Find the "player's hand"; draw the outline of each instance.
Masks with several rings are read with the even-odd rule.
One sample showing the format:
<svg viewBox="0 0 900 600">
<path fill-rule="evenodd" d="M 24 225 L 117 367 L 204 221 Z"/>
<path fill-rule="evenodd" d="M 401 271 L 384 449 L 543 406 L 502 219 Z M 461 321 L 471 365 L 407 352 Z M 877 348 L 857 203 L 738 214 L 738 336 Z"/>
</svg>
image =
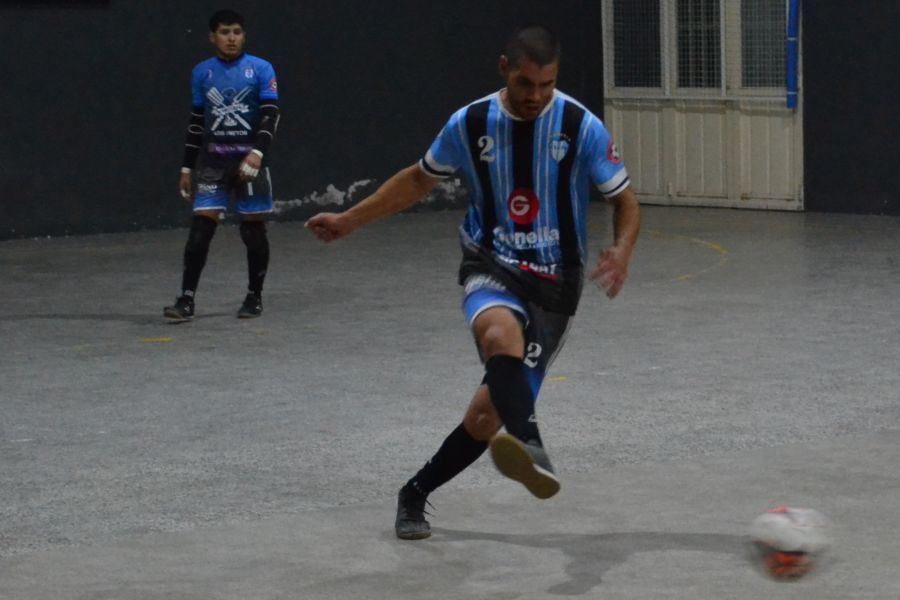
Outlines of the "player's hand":
<svg viewBox="0 0 900 600">
<path fill-rule="evenodd" d="M 318 213 L 312 217 L 305 223 L 305 227 L 308 229 L 321 240 L 327 243 L 347 236 L 354 230 L 343 213 Z"/>
<path fill-rule="evenodd" d="M 250 152 L 245 157 L 239 167 L 238 174 L 241 181 L 246 182 L 253 181 L 257 176 L 261 167 L 262 160 L 260 156 L 254 152 Z"/>
<path fill-rule="evenodd" d="M 179 190 L 180 194 L 185 201 L 190 203 L 192 199 L 192 192 L 191 173 L 181 173 L 179 184 Z"/>
<path fill-rule="evenodd" d="M 601 254 L 594 270 L 590 273 L 590 277 L 606 294 L 611 300 L 621 291 L 627 277 L 629 254 L 624 248 L 617 246 L 612 246 Z"/>
</svg>

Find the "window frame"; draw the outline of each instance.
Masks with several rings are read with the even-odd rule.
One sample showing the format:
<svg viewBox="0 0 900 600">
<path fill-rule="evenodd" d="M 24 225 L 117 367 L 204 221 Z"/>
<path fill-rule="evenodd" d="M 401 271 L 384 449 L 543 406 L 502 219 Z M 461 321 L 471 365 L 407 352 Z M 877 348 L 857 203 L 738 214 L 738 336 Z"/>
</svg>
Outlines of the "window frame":
<svg viewBox="0 0 900 600">
<path fill-rule="evenodd" d="M 688 100 L 712 100 L 761 101 L 784 100 L 786 93 L 786 82 L 780 87 L 743 86 L 743 43 L 741 25 L 741 0 L 719 0 L 719 28 L 720 46 L 719 50 L 720 86 L 707 88 L 678 86 L 677 2 L 672 0 L 660 0 L 660 87 L 628 87 L 615 85 L 615 39 L 614 0 L 602 0 L 603 38 L 604 95 L 607 99 Z M 788 0 L 783 0 L 786 15 L 788 8 Z M 786 53 L 786 28 L 784 34 Z"/>
</svg>

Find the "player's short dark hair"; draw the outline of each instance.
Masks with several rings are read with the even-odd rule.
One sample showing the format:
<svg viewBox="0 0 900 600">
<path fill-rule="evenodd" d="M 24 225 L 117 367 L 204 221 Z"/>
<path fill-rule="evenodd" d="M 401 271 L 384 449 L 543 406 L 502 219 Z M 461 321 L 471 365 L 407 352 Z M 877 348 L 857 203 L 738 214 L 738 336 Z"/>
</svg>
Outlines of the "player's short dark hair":
<svg viewBox="0 0 900 600">
<path fill-rule="evenodd" d="M 215 12 L 209 19 L 209 31 L 214 32 L 218 29 L 219 25 L 232 25 L 236 24 L 242 27 L 244 26 L 244 20 L 242 16 L 235 11 L 227 9 L 223 9 Z"/>
<path fill-rule="evenodd" d="M 506 45 L 505 55 L 513 68 L 520 66 L 525 61 L 532 61 L 540 67 L 556 62 L 560 59 L 561 51 L 560 42 L 554 33 L 548 28 L 542 25 L 530 24 L 521 27 L 511 36 Z"/>
</svg>

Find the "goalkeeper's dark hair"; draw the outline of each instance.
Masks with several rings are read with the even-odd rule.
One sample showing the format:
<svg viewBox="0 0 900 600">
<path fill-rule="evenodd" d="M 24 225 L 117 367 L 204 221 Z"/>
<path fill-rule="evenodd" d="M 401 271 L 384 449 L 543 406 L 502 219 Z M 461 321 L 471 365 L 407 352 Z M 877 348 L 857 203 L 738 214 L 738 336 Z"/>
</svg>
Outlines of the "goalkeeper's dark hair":
<svg viewBox="0 0 900 600">
<path fill-rule="evenodd" d="M 559 61 L 561 54 L 560 42 L 554 33 L 547 27 L 537 24 L 528 24 L 517 29 L 507 42 L 505 53 L 511 67 L 516 68 L 526 61 L 532 61 L 540 67 Z"/>
<path fill-rule="evenodd" d="M 209 31 L 214 32 L 218 29 L 219 25 L 237 25 L 244 26 L 244 17 L 235 11 L 227 9 L 223 9 L 215 12 L 209 19 Z"/>
</svg>

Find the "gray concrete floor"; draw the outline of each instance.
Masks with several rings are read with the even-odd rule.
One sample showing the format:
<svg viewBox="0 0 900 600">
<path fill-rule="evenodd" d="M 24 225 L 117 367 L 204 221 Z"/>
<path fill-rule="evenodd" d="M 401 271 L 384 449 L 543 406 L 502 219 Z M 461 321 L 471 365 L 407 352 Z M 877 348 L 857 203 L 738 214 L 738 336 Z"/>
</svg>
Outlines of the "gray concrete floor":
<svg viewBox="0 0 900 600">
<path fill-rule="evenodd" d="M 557 360 L 538 404 L 545 438 L 564 486 L 558 496 L 543 503 L 497 475 L 487 457 L 433 495 L 435 536 L 419 543 L 395 540 L 392 525 L 396 490 L 433 452 L 458 421 L 482 373 L 459 309 L 457 211 L 401 215 L 328 247 L 318 244 L 297 222 L 271 225 L 273 257 L 261 320 L 234 319 L 246 285 L 243 247 L 233 225 L 219 229 L 201 285 L 196 321 L 182 325 L 165 324 L 159 314 L 177 290 L 185 230 L 0 243 L 0 284 L 7 306 L 0 320 L 0 599 L 90 600 L 329 598 L 736 598 L 899 598 L 900 437 L 897 357 L 900 353 L 900 220 L 894 218 L 645 207 L 643 232 L 624 294 L 612 302 L 588 286 L 566 347 Z M 819 571 L 796 583 L 778 584 L 758 574 L 747 557 L 746 529 L 756 514 L 781 503 L 815 507 L 834 521 L 835 546 Z M 609 211 L 600 204 L 592 207 L 593 258 L 610 236 Z"/>
</svg>

